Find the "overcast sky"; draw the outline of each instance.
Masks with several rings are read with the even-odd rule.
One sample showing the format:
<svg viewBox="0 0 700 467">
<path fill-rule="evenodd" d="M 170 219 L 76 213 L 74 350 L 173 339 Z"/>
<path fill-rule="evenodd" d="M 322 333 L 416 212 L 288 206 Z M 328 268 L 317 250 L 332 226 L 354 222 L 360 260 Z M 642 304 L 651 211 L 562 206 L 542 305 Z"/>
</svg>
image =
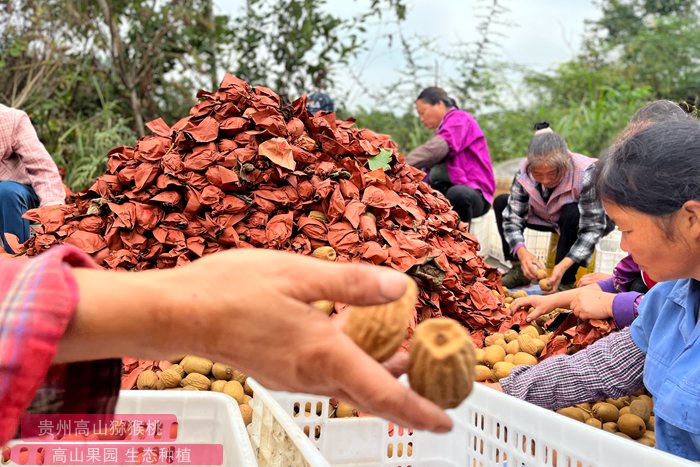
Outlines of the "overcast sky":
<svg viewBox="0 0 700 467">
<path fill-rule="evenodd" d="M 501 0 L 510 11 L 502 17 L 512 25 L 500 29 L 506 36 L 495 40 L 499 46 L 496 58 L 540 70 L 549 69 L 574 57 L 579 50 L 586 19 L 597 19 L 601 14 L 591 0 Z M 405 38 L 430 37 L 441 47 L 448 48 L 461 41 L 473 41 L 479 39 L 475 28 L 479 21 L 475 7 L 479 5 L 483 6 L 488 2 L 475 0 L 406 0 L 408 11 L 406 19 L 401 26 Z M 352 108 L 358 105 L 371 106 L 371 102 L 362 89 L 349 74 L 359 76 L 365 87 L 377 91 L 398 80 L 403 64 L 403 57 L 398 44 L 391 46 L 379 36 L 383 35 L 378 29 L 375 33 L 370 32 L 367 43 L 367 50 L 350 63 L 351 73 L 336 69 L 333 75 L 337 82 L 335 91 L 345 96 L 347 107 Z M 327 0 L 327 8 L 341 16 L 350 16 L 367 4 L 368 0 Z M 244 4 L 244 0 L 215 0 L 217 11 L 236 16 L 236 10 Z M 448 69 L 441 69 L 439 74 L 445 81 L 452 71 Z"/>
</svg>

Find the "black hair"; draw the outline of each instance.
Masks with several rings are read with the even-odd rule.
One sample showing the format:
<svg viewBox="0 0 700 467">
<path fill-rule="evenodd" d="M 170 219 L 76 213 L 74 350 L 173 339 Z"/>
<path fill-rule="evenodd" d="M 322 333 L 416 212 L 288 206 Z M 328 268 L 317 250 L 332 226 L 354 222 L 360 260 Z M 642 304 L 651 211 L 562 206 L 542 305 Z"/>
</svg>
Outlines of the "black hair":
<svg viewBox="0 0 700 467">
<path fill-rule="evenodd" d="M 682 109 L 681 106 L 668 100 L 657 100 L 649 103 L 635 113 L 630 120 L 630 124 L 635 124 L 641 122 L 647 122 L 656 123 L 664 121 L 681 120 L 688 118 L 687 112 Z"/>
<path fill-rule="evenodd" d="M 606 200 L 622 207 L 630 208 L 645 214 L 665 219 L 676 212 L 688 201 L 693 200 L 700 201 L 700 124 L 689 119 L 678 121 L 669 121 L 657 123 L 638 132 L 612 148 L 601 158 L 596 167 L 596 185 L 597 191 L 602 200 Z M 673 235 L 667 230 L 668 236 Z"/>
<path fill-rule="evenodd" d="M 416 100 L 417 101 L 419 100 L 431 105 L 435 105 L 442 101 L 448 109 L 452 107 L 457 107 L 456 101 L 447 94 L 446 91 L 441 88 L 437 87 L 427 87 L 421 91 Z"/>
<path fill-rule="evenodd" d="M 319 67 L 313 74 L 312 82 L 313 86 L 320 89 L 325 87 L 327 83 L 327 70 L 323 67 Z"/>
</svg>

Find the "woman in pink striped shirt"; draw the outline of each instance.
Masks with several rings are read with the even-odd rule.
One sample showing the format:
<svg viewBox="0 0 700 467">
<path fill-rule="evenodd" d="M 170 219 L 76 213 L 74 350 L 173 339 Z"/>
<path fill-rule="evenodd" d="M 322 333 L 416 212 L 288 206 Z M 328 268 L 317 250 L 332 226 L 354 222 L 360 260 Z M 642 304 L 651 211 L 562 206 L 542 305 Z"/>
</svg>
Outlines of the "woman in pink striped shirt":
<svg viewBox="0 0 700 467">
<path fill-rule="evenodd" d="M 27 210 L 42 206 L 64 204 L 65 189 L 55 163 L 40 141 L 26 113 L 20 110 L 0 105 L 0 239 L 6 252 L 13 253 L 4 236 L 5 232 L 14 234 L 22 243 L 29 238 L 29 221 L 21 217 Z"/>
</svg>

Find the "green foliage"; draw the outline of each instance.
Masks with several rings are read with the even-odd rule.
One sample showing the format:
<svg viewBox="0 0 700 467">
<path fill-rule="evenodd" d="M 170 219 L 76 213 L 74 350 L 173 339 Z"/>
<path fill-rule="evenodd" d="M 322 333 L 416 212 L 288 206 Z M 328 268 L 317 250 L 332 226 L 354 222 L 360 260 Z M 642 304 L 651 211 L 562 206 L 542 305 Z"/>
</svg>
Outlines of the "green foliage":
<svg viewBox="0 0 700 467">
<path fill-rule="evenodd" d="M 326 74 L 326 85 L 331 87 L 334 72 L 368 46 L 368 37 L 392 37 L 390 24 L 406 18 L 406 0 L 373 0 L 364 3 L 352 17 L 339 17 L 329 0 L 246 0 L 244 8 L 232 15 L 214 14 L 212 0 L 7 0 L 0 11 L 0 102 L 27 110 L 44 144 L 66 170 L 66 182 L 75 190 L 86 187 L 104 168 L 107 150 L 120 145 L 132 144 L 147 120 L 161 116 L 170 124 L 188 113 L 197 89 L 215 87 L 225 70 L 235 72 L 255 85 L 266 85 L 293 98 L 311 89 L 314 79 Z M 493 161 L 524 156 L 535 122 L 546 120 L 565 137 L 572 151 L 597 156 L 639 107 L 655 97 L 676 100 L 700 95 L 700 41 L 699 0 L 599 0 L 602 16 L 588 26 L 581 55 L 545 73 L 519 69 L 524 79 L 519 89 L 507 89 L 505 79 L 515 72 L 513 65 L 498 62 L 495 53 L 508 12 L 505 0 L 481 0 L 477 41 L 445 47 L 428 37 L 405 37 L 399 29 L 398 38 L 406 63 L 399 79 L 386 89 L 368 89 L 358 76 L 358 84 L 372 100 L 374 108 L 346 109 L 338 112 L 342 119 L 354 114 L 358 126 L 391 135 L 405 154 L 430 138 L 434 132 L 422 126 L 413 107 L 416 94 L 427 85 L 444 85 L 464 108 L 472 112 L 486 134 Z M 439 70 L 456 70 L 452 76 L 439 76 Z"/>
<path fill-rule="evenodd" d="M 107 159 L 106 153 L 113 148 L 135 140 L 136 136 L 126 124 L 126 120 L 99 114 L 85 121 L 79 121 L 69 128 L 56 143 L 60 146 L 60 152 L 53 153 L 58 165 L 65 170 L 64 182 L 75 192 L 89 187 L 96 178 L 105 172 Z"/>
<path fill-rule="evenodd" d="M 246 0 L 246 7 L 242 15 L 231 19 L 231 37 L 232 61 L 227 68 L 254 84 L 265 84 L 283 95 L 296 96 L 307 92 L 315 81 L 320 88 L 329 81 L 331 68 L 347 63 L 364 45 L 365 24 L 372 17 L 381 17 L 388 12 L 394 14 L 400 21 L 405 15 L 405 5 L 403 0 L 373 0 L 367 10 L 358 12 L 356 16 L 346 19 L 332 13 L 332 6 L 323 0 Z"/>
<path fill-rule="evenodd" d="M 595 157 L 614 140 L 615 135 L 623 128 L 635 111 L 654 97 L 649 88 L 621 88 L 615 89 L 604 86 L 600 86 L 580 101 L 571 101 L 568 106 L 553 107 L 544 102 L 527 109 L 501 111 L 483 115 L 479 121 L 486 135 L 492 159 L 496 162 L 526 155 L 527 147 L 532 136 L 534 122 L 548 121 L 553 129 L 563 136 L 572 151 Z"/>
<path fill-rule="evenodd" d="M 356 120 L 357 127 L 369 128 L 376 132 L 390 135 L 397 144 L 401 153 L 407 153 L 424 142 L 433 135 L 433 131 L 423 127 L 413 109 L 408 110 L 402 115 L 398 116 L 391 112 L 379 111 L 372 111 L 361 107 L 351 114 Z M 340 117 L 345 118 L 349 116 L 349 112 L 341 110 L 338 113 Z"/>
<path fill-rule="evenodd" d="M 390 168 L 390 163 L 392 155 L 392 151 L 388 149 L 381 148 L 379 153 L 376 155 L 367 159 L 369 168 L 371 171 L 379 169 L 386 170 Z"/>
<path fill-rule="evenodd" d="M 125 118 L 120 116 L 115 102 L 103 102 L 103 106 L 100 111 L 92 116 L 76 121 L 61 134 L 49 149 L 57 163 L 65 172 L 64 181 L 74 192 L 87 188 L 97 177 L 105 172 L 108 152 L 115 147 L 127 144 L 131 144 L 135 141 L 136 136 Z"/>
</svg>

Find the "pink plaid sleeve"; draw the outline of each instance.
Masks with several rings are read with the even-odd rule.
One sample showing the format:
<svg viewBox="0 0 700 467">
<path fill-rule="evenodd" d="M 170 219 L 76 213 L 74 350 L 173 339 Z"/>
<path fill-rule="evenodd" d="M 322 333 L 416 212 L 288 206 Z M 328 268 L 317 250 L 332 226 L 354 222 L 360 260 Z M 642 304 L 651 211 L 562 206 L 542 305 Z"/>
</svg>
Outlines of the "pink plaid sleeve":
<svg viewBox="0 0 700 467">
<path fill-rule="evenodd" d="M 559 355 L 548 358 L 533 366 L 520 366 L 513 369 L 508 377 L 500 381 L 504 393 L 545 408 L 556 409 L 586 402 L 600 401 L 609 397 L 616 398 L 631 394 L 643 387 L 643 372 L 645 355 L 634 342 L 629 327 L 611 334 L 597 341 L 588 347 L 572 355 Z"/>
<path fill-rule="evenodd" d="M 96 267 L 88 255 L 73 247 L 59 245 L 36 258 L 25 260 L 0 258 L 0 319 L 2 323 L 0 327 L 0 445 L 5 444 L 15 433 L 22 416 L 32 404 L 36 411 L 43 413 L 83 413 L 113 410 L 118 392 L 120 360 L 113 360 L 51 366 L 59 343 L 73 315 L 78 299 L 78 290 L 70 267 Z M 93 385 L 85 385 L 96 368 L 102 368 L 103 376 Z"/>
<path fill-rule="evenodd" d="M 39 139 L 29 117 L 23 112 L 16 122 L 14 130 L 13 151 L 20 157 L 30 183 L 40 200 L 40 206 L 64 204 L 65 198 L 65 190 L 57 166 Z"/>
</svg>

